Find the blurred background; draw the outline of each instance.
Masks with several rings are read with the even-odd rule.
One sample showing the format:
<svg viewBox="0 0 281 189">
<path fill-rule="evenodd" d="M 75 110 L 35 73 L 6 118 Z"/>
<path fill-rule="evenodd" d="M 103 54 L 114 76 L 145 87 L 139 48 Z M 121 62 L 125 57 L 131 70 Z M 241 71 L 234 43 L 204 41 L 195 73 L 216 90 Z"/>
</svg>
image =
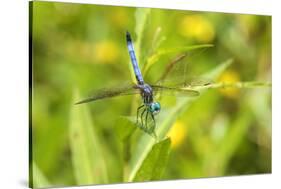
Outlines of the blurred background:
<svg viewBox="0 0 281 189">
<path fill-rule="evenodd" d="M 75 177 L 68 131 L 70 122 L 70 113 L 73 108 L 73 91 L 78 91 L 83 98 L 96 89 L 132 81 L 130 71 L 130 62 L 126 46 L 125 35 L 126 30 L 130 31 L 134 40 L 138 37 L 134 31 L 139 18 L 135 16 L 136 8 L 65 3 L 45 2 L 33 2 L 30 33 L 32 40 L 32 75 L 33 79 L 32 90 L 32 147 L 32 160 L 39 172 L 34 171 L 34 177 L 40 174 L 53 185 L 72 185 L 77 184 Z M 263 88 L 243 89 L 231 88 L 225 89 L 209 90 L 198 98 L 190 107 L 179 116 L 171 128 L 168 134 L 171 138 L 172 146 L 168 163 L 162 179 L 177 179 L 267 173 L 271 173 L 271 88 Z M 195 77 L 210 70 L 229 58 L 234 60 L 230 67 L 221 74 L 218 81 L 236 82 L 243 81 L 254 81 L 271 82 L 271 17 L 267 16 L 217 13 L 173 10 L 151 9 L 142 38 L 138 56 L 140 67 L 154 51 L 152 43 L 157 31 L 162 41 L 159 46 L 162 50 L 171 47 L 206 44 L 213 44 L 214 46 L 203 51 L 195 52 L 188 59 L 187 73 Z M 107 149 L 108 156 L 104 157 L 109 166 L 110 173 L 108 183 L 122 182 L 122 150 L 121 143 L 115 131 L 116 121 L 119 116 L 135 115 L 136 111 L 132 106 L 134 97 L 127 96 L 89 103 L 90 116 L 96 131 L 102 141 L 102 148 Z M 175 56 L 161 58 L 159 64 L 155 65 L 145 77 L 149 80 L 156 80 L 160 75 L 159 70 Z M 173 99 L 163 100 L 162 109 L 173 105 Z"/>
</svg>

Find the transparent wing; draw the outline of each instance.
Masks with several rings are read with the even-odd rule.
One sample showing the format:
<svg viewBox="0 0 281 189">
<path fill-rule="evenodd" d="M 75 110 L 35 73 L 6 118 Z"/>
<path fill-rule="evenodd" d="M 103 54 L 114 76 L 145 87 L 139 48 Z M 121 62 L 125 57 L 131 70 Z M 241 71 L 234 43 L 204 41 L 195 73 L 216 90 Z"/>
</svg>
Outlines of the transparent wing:
<svg viewBox="0 0 281 189">
<path fill-rule="evenodd" d="M 160 93 L 166 95 L 172 95 L 189 96 L 197 96 L 201 94 L 198 91 L 189 89 L 182 88 L 176 87 L 170 87 L 158 85 L 151 85 L 151 86 L 156 93 Z"/>
<path fill-rule="evenodd" d="M 157 85 L 164 86 L 166 86 L 178 88 L 191 87 L 189 88 L 200 86 L 205 86 L 214 83 L 213 80 L 207 78 L 197 77 L 191 77 L 180 76 L 176 77 L 171 78 L 173 79 L 168 79 L 157 82 Z"/>
<path fill-rule="evenodd" d="M 184 60 L 187 56 L 187 53 L 182 53 L 184 54 L 180 54 L 178 55 L 169 62 L 166 66 L 162 74 L 158 80 L 157 83 L 162 81 L 166 80 L 167 76 L 169 76 L 171 72 L 177 64 L 181 64 L 179 63 Z"/>
<path fill-rule="evenodd" d="M 133 85 L 124 86 L 116 88 L 101 89 L 92 93 L 89 97 L 75 103 L 76 104 L 88 103 L 89 102 L 104 99 L 109 98 L 126 95 L 131 95 L 141 93 L 135 84 L 131 84 Z"/>
<path fill-rule="evenodd" d="M 180 87 L 188 86 L 192 86 L 205 85 L 212 82 L 209 78 L 194 77 L 194 70 L 196 66 L 199 66 L 198 62 L 200 58 L 200 55 L 205 52 L 206 49 L 200 49 L 198 50 L 179 54 L 172 59 L 164 68 L 162 73 L 159 78 L 155 83 L 159 85 L 168 86 L 182 86 Z"/>
</svg>

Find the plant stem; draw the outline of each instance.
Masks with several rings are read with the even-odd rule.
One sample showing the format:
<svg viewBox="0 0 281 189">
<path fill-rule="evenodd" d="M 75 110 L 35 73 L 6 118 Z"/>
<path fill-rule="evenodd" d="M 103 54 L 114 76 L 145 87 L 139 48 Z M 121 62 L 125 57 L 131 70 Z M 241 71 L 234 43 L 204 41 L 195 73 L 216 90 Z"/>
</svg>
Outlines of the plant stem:
<svg viewBox="0 0 281 189">
<path fill-rule="evenodd" d="M 130 152 L 130 146 L 131 148 L 129 137 L 130 139 L 130 135 L 126 140 L 123 141 L 123 182 L 126 182 L 128 179 L 129 172 L 129 168 Z"/>
<path fill-rule="evenodd" d="M 123 182 L 127 182 L 129 177 L 130 170 L 129 163 L 131 159 L 131 140 L 132 136 L 135 131 L 134 129 L 123 141 Z"/>
<path fill-rule="evenodd" d="M 250 82 L 240 82 L 230 83 L 224 82 L 216 83 L 212 83 L 204 85 L 196 86 L 189 86 L 183 88 L 185 89 L 199 90 L 208 89 L 227 88 L 249 88 L 266 87 L 271 87 L 272 85 L 271 83 L 267 82 L 260 82 L 252 81 Z"/>
</svg>

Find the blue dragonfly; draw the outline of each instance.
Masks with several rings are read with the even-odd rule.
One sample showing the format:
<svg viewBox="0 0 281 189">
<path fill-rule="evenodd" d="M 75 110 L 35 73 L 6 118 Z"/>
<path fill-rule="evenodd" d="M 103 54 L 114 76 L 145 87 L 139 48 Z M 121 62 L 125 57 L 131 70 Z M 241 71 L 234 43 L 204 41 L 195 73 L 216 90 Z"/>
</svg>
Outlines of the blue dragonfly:
<svg viewBox="0 0 281 189">
<path fill-rule="evenodd" d="M 145 82 L 137 61 L 132 40 L 130 33 L 127 30 L 126 34 L 126 38 L 127 46 L 129 54 L 133 68 L 135 77 L 137 82 L 136 84 L 130 84 L 125 86 L 106 89 L 102 89 L 97 91 L 89 97 L 78 102 L 76 104 L 88 103 L 89 102 L 108 98 L 125 95 L 129 95 L 140 94 L 142 98 L 143 103 L 137 109 L 136 124 L 143 130 L 147 133 L 155 136 L 155 129 L 156 125 L 155 116 L 161 111 L 161 106 L 159 102 L 154 101 L 154 97 L 155 93 L 161 93 L 176 94 L 174 95 L 180 94 L 184 96 L 198 96 L 199 92 L 195 90 L 179 87 L 169 86 L 165 86 L 158 84 L 149 84 Z M 164 75 L 168 73 L 166 72 Z"/>
</svg>

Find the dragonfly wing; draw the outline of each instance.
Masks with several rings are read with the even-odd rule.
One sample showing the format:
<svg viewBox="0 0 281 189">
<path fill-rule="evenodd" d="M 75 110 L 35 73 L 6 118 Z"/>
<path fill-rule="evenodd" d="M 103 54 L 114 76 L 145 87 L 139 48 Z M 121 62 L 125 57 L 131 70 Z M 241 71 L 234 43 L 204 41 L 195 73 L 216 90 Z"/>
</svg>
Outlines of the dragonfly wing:
<svg viewBox="0 0 281 189">
<path fill-rule="evenodd" d="M 151 86 L 156 93 L 158 92 L 168 95 L 173 95 L 190 96 L 197 96 L 201 94 L 198 91 L 190 89 L 185 88 L 171 87 L 164 86 L 158 85 L 151 85 Z"/>
<path fill-rule="evenodd" d="M 204 76 L 199 76 L 194 77 L 194 73 L 193 68 L 194 70 L 193 62 L 198 62 L 198 57 L 199 59 L 200 55 L 206 51 L 209 46 L 204 46 L 196 48 L 186 52 L 182 52 L 178 54 L 172 59 L 168 62 L 163 65 L 163 71 L 158 80 L 150 80 L 147 77 L 147 81 L 151 81 L 148 83 L 151 83 L 163 86 L 179 87 L 183 87 L 202 86 L 213 82 L 208 79 L 209 78 L 204 78 Z M 156 72 L 159 74 L 159 71 Z"/>
<path fill-rule="evenodd" d="M 197 77 L 193 77 L 177 76 L 179 77 L 175 77 L 172 79 L 168 79 L 161 81 L 160 80 L 157 84 L 161 86 L 163 85 L 165 86 L 169 86 L 177 88 L 182 88 L 191 87 L 189 88 L 200 86 L 205 86 L 214 83 L 213 80 L 207 78 Z"/>
<path fill-rule="evenodd" d="M 127 86 L 116 88 L 101 89 L 91 94 L 89 97 L 75 103 L 76 104 L 88 103 L 89 102 L 103 99 L 108 98 L 116 97 L 117 96 L 130 95 L 137 94 L 140 92 L 136 85 L 131 85 Z"/>
</svg>

